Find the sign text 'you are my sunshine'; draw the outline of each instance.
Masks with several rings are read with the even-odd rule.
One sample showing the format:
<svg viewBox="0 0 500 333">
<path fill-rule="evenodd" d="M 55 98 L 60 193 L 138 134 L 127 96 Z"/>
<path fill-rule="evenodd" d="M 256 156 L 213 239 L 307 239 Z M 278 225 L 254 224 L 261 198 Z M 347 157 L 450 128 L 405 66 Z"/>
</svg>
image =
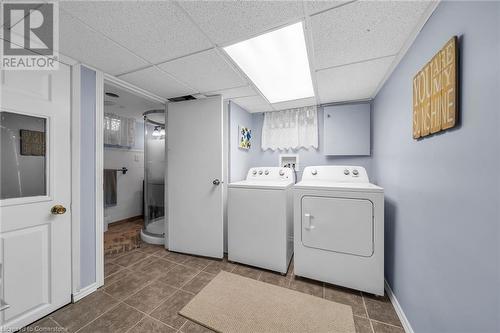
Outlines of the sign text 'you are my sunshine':
<svg viewBox="0 0 500 333">
<path fill-rule="evenodd" d="M 457 37 L 453 36 L 445 45 L 415 76 L 413 80 L 413 138 L 415 139 L 454 127 L 457 123 L 458 97 L 457 64 Z"/>
</svg>

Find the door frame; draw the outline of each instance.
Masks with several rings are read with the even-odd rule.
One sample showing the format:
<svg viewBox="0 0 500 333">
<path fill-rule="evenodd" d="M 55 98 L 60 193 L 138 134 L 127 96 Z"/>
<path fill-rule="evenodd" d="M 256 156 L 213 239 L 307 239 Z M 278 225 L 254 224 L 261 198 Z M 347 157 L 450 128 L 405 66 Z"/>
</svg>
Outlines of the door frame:
<svg viewBox="0 0 500 333">
<path fill-rule="evenodd" d="M 71 140 L 72 158 L 72 202 L 71 206 L 72 218 L 72 298 L 74 303 L 92 293 L 104 284 L 104 253 L 103 242 L 104 222 L 103 191 L 96 190 L 95 197 L 95 242 L 96 246 L 95 253 L 95 262 L 96 282 L 82 288 L 80 284 L 80 260 L 81 256 L 80 245 L 80 192 L 81 188 L 80 169 L 80 155 L 81 133 L 80 129 L 81 99 L 81 67 L 87 67 L 96 73 L 95 127 L 95 189 L 103 189 L 103 156 L 104 152 L 103 133 L 104 107 L 104 82 L 109 83 L 149 99 L 166 105 L 168 100 L 104 72 L 86 64 L 74 62 L 71 69 L 72 97 Z"/>
<path fill-rule="evenodd" d="M 106 82 L 127 90 L 149 99 L 166 105 L 168 100 L 104 72 L 98 69 L 83 63 L 74 63 L 71 70 L 72 96 L 71 140 L 72 158 L 72 202 L 71 206 L 72 218 L 72 300 L 76 302 L 95 291 L 104 284 L 104 250 L 103 243 L 104 221 L 103 192 L 96 189 L 103 189 L 103 158 L 104 154 L 103 131 L 104 109 L 104 83 Z M 95 253 L 95 262 L 96 282 L 82 288 L 80 284 L 80 259 L 81 255 L 80 246 L 80 192 L 81 188 L 80 169 L 80 155 L 81 133 L 80 129 L 81 99 L 81 67 L 87 67 L 96 73 L 95 127 L 95 186 L 96 190 L 95 197 L 95 242 L 96 246 Z"/>
</svg>

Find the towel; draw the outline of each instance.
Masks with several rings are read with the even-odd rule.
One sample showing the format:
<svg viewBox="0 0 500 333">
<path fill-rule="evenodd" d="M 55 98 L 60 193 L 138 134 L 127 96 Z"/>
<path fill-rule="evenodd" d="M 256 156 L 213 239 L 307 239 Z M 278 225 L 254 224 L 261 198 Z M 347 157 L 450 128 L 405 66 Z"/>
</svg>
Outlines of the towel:
<svg viewBox="0 0 500 333">
<path fill-rule="evenodd" d="M 104 169 L 104 207 L 117 206 L 117 171 L 110 169 Z"/>
</svg>

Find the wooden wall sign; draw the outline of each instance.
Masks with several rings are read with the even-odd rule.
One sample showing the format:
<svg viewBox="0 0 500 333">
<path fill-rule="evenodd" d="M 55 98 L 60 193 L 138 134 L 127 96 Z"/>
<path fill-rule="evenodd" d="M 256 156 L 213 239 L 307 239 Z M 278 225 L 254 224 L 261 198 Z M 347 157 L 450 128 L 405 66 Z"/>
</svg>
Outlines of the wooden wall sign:
<svg viewBox="0 0 500 333">
<path fill-rule="evenodd" d="M 458 62 L 457 37 L 453 36 L 445 45 L 415 76 L 413 80 L 413 138 L 416 139 L 454 127 L 457 123 L 458 103 Z"/>
</svg>

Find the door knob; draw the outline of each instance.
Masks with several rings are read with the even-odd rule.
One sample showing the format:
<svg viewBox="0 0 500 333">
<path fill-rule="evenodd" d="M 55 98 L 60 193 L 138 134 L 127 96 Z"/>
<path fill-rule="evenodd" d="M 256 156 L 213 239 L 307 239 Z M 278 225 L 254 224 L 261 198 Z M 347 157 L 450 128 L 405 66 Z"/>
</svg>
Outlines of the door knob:
<svg viewBox="0 0 500 333">
<path fill-rule="evenodd" d="M 212 183 L 213 183 L 213 185 L 217 186 L 221 184 L 219 183 L 221 183 L 219 179 L 214 179 Z"/>
<path fill-rule="evenodd" d="M 56 205 L 51 208 L 51 213 L 55 215 L 65 214 L 64 213 L 66 212 L 66 208 L 64 206 L 60 205 Z"/>
</svg>

